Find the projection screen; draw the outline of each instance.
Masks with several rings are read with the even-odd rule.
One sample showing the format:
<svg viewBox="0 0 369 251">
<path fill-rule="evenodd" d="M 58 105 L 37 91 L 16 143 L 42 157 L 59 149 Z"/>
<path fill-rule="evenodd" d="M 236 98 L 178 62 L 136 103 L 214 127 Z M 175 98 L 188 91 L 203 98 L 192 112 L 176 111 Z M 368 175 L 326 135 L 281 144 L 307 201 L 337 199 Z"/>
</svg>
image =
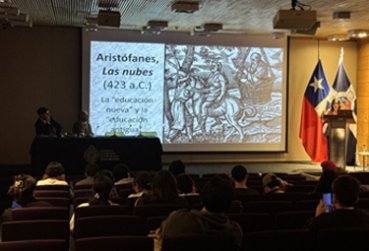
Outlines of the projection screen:
<svg viewBox="0 0 369 251">
<path fill-rule="evenodd" d="M 169 32 L 158 35 L 148 35 L 135 31 L 111 30 L 100 30 L 96 32 L 83 32 L 82 37 L 83 44 L 82 63 L 82 107 L 89 111 L 91 124 L 95 136 L 155 136 L 160 139 L 166 152 L 281 152 L 286 151 L 286 115 L 287 109 L 286 56 L 287 38 L 274 40 L 270 36 L 214 34 L 208 37 L 191 36 L 187 33 Z"/>
</svg>

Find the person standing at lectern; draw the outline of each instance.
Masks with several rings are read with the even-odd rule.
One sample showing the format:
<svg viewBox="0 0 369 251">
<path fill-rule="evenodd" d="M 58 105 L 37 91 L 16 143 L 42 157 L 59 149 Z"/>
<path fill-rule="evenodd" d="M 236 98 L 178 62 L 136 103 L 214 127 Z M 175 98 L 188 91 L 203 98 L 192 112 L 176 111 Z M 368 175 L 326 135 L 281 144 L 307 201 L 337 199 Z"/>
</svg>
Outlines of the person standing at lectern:
<svg viewBox="0 0 369 251">
<path fill-rule="evenodd" d="M 73 128 L 73 134 L 77 135 L 78 136 L 86 136 L 88 137 L 93 136 L 91 126 L 88 120 L 88 115 L 87 111 L 83 111 L 82 109 L 79 114 L 79 118 L 77 122 L 74 123 Z"/>
<path fill-rule="evenodd" d="M 45 107 L 41 107 L 37 109 L 38 118 L 35 124 L 36 136 L 43 136 L 60 137 L 61 135 L 62 128 L 60 124 L 54 120 L 51 116 L 49 109 Z"/>
<path fill-rule="evenodd" d="M 328 148 L 329 160 L 332 160 L 339 167 L 343 168 L 345 165 L 344 157 L 341 153 L 345 143 L 345 130 L 341 128 L 331 128 L 329 123 L 325 122 L 323 126 L 323 132 L 324 134 L 327 138 Z M 331 104 L 331 108 L 329 110 L 325 112 L 325 115 L 337 115 L 338 117 L 339 112 L 341 109 L 341 103 L 338 99 L 334 99 Z"/>
</svg>

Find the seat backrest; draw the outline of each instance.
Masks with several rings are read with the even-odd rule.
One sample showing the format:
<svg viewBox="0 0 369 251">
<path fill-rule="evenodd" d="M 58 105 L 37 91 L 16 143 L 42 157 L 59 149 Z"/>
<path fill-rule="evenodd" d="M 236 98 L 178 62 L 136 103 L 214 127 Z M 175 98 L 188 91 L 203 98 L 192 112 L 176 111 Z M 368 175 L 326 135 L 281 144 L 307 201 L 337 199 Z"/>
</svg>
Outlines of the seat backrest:
<svg viewBox="0 0 369 251">
<path fill-rule="evenodd" d="M 309 193 L 310 191 L 310 193 L 314 191 L 315 186 L 313 185 L 295 185 L 293 186 L 288 186 L 287 188 L 287 192 L 305 192 Z"/>
<path fill-rule="evenodd" d="M 70 191 L 70 187 L 66 185 L 40 185 L 35 187 L 35 191 L 44 190 L 53 190 L 66 191 Z"/>
<path fill-rule="evenodd" d="M 223 251 L 227 250 L 228 251 L 237 250 L 234 238 L 232 236 L 224 235 L 180 235 L 182 236 L 164 238 L 162 244 L 162 251 L 189 251 L 187 250 L 196 251 L 202 251 L 206 250 L 217 251 Z"/>
<path fill-rule="evenodd" d="M 297 201 L 296 204 L 296 210 L 311 211 L 315 211 L 316 208 L 319 203 L 319 200 L 315 199 L 311 200 L 305 200 Z"/>
<path fill-rule="evenodd" d="M 47 197 L 51 197 L 66 198 L 70 198 L 71 196 L 69 191 L 61 190 L 37 190 L 34 192 L 34 196 L 38 198 Z"/>
<path fill-rule="evenodd" d="M 314 211 L 289 211 L 287 212 L 281 212 L 276 214 L 275 217 L 275 228 L 278 229 L 301 229 L 305 226 L 308 219 L 312 217 L 314 217 L 315 213 Z"/>
<path fill-rule="evenodd" d="M 25 251 L 23 250 L 32 251 L 67 251 L 68 249 L 68 245 L 66 241 L 65 240 L 55 239 L 47 239 L 45 240 L 28 240 L 12 241 L 0 242 L 0 250 L 3 251 Z"/>
<path fill-rule="evenodd" d="M 270 231 L 264 231 L 248 233 L 244 236 L 244 241 L 243 245 L 247 250 L 258 251 L 272 250 L 279 251 L 287 250 L 302 251 L 310 251 L 311 239 L 311 233 L 307 230 L 274 230 Z M 326 249 L 329 250 L 334 250 L 332 249 Z"/>
<path fill-rule="evenodd" d="M 97 205 L 95 206 L 81 207 L 77 207 L 75 210 L 75 218 L 86 217 L 100 216 L 125 215 L 129 215 L 131 211 L 129 207 L 128 206 L 114 205 Z"/>
<path fill-rule="evenodd" d="M 74 191 L 73 189 L 74 198 L 85 197 L 91 197 L 93 194 L 93 190 L 91 189 L 75 189 Z"/>
<path fill-rule="evenodd" d="M 69 211 L 67 208 L 63 207 L 28 207 L 24 208 L 20 208 L 14 209 L 12 211 L 12 219 L 15 220 L 34 220 L 49 219 L 53 219 L 68 220 L 69 218 Z"/>
<path fill-rule="evenodd" d="M 167 217 L 168 216 L 157 216 L 153 217 L 148 217 L 146 220 L 146 233 L 148 233 L 157 229 L 160 228 L 161 224 Z"/>
<path fill-rule="evenodd" d="M 60 207 L 64 207 L 69 208 L 71 202 L 70 198 L 66 198 L 52 197 L 36 197 L 36 200 L 40 201 L 44 201 L 49 203 L 53 206 Z"/>
<path fill-rule="evenodd" d="M 58 239 L 69 240 L 69 220 L 25 220 L 23 221 L 14 221 L 4 222 L 2 226 L 2 241 L 32 240 L 37 239 Z"/>
<path fill-rule="evenodd" d="M 83 238 L 101 236 L 129 235 L 145 235 L 145 219 L 137 216 L 114 215 L 112 216 L 104 216 L 84 217 L 76 218 L 75 225 L 75 230 L 74 234 L 76 239 Z"/>
<path fill-rule="evenodd" d="M 244 204 L 244 211 L 246 212 L 261 213 L 267 213 L 274 214 L 280 212 L 286 211 L 290 211 L 294 209 L 294 203 L 290 201 L 257 201 L 253 202 L 248 202 Z"/>
<path fill-rule="evenodd" d="M 369 244 L 369 228 L 337 228 L 335 229 L 324 229 L 319 231 L 317 237 L 317 250 L 356 250 L 354 251 L 361 250 L 368 250 Z"/>
<path fill-rule="evenodd" d="M 183 208 L 182 205 L 176 204 L 148 204 L 146 205 L 140 205 L 134 208 L 134 215 L 140 216 L 145 218 L 149 217 L 158 216 L 166 216 L 170 214 L 172 212 L 179 209 Z"/>
<path fill-rule="evenodd" d="M 143 236 L 105 236 L 103 237 L 96 237 L 77 239 L 76 242 L 76 250 L 79 251 L 104 250 L 124 250 L 153 251 L 153 239 L 149 237 Z"/>
<path fill-rule="evenodd" d="M 239 224 L 243 230 L 244 233 L 248 232 L 261 231 L 269 230 L 273 229 L 274 225 L 274 221 L 272 216 L 271 214 L 261 213 L 243 213 L 241 214 L 228 214 L 228 217 Z"/>
</svg>

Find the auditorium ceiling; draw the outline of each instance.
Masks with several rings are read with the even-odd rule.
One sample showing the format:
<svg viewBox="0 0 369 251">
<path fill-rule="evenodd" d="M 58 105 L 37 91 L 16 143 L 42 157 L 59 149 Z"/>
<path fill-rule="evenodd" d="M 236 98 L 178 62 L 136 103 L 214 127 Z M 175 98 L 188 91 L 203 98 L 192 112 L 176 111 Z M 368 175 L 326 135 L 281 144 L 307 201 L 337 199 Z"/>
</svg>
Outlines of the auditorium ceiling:
<svg viewBox="0 0 369 251">
<path fill-rule="evenodd" d="M 95 17 L 102 8 L 98 6 L 118 6 L 112 9 L 120 11 L 121 17 L 120 29 L 130 29 L 141 30 L 149 20 L 164 20 L 169 22 L 166 30 L 188 32 L 205 23 L 223 23 L 223 28 L 220 32 L 226 33 L 267 34 L 283 30 L 273 30 L 273 18 L 279 9 L 291 9 L 291 0 L 199 0 L 199 10 L 192 13 L 177 13 L 170 9 L 175 0 L 0 0 L 0 23 L 6 22 L 1 6 L 14 6 L 20 9 L 21 13 L 28 14 L 34 26 L 53 26 L 84 27 L 88 16 Z M 333 34 L 346 34 L 349 29 L 369 29 L 369 0 L 300 0 L 300 2 L 311 6 L 312 10 L 316 10 L 321 26 L 317 31 L 316 36 L 323 37 Z M 337 20 L 332 17 L 334 11 L 351 11 L 351 18 L 346 20 Z"/>
</svg>

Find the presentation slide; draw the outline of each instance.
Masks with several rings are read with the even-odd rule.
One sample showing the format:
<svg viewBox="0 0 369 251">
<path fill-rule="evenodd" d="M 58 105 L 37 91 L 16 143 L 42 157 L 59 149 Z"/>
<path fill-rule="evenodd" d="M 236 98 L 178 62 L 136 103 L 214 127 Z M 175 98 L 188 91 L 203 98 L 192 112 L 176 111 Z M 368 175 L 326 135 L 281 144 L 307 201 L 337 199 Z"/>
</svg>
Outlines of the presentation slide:
<svg viewBox="0 0 369 251">
<path fill-rule="evenodd" d="M 92 129 L 96 136 L 155 136 L 160 139 L 166 151 L 285 151 L 286 87 L 284 74 L 285 68 L 285 48 L 281 46 L 237 46 L 205 44 L 188 44 L 159 42 L 92 40 L 88 40 L 88 80 L 86 94 Z"/>
</svg>

